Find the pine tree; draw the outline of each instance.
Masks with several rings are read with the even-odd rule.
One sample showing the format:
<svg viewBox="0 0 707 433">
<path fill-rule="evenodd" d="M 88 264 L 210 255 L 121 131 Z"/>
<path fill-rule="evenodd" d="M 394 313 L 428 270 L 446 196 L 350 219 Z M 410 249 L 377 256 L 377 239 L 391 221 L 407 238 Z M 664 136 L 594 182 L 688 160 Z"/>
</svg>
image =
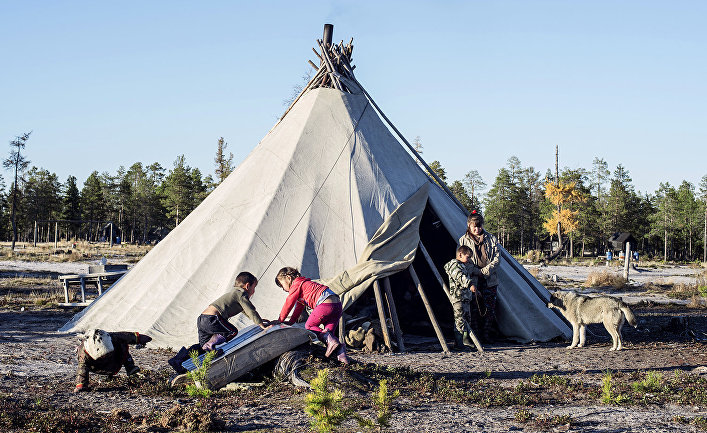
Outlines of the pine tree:
<svg viewBox="0 0 707 433">
<path fill-rule="evenodd" d="M 704 217 L 703 240 L 703 262 L 707 262 L 707 175 L 704 175 L 701 180 L 700 185 L 700 194 Z"/>
<path fill-rule="evenodd" d="M 469 212 L 475 208 L 472 200 L 467 193 L 461 181 L 456 180 L 449 185 L 449 188 L 453 193 L 459 201 L 465 208 Z"/>
<path fill-rule="evenodd" d="M 446 184 L 447 180 L 446 170 L 442 167 L 441 163 L 437 160 L 436 160 L 429 163 L 429 167 L 433 172 L 440 180 Z M 436 183 L 438 183 L 436 179 L 430 174 L 430 177 L 435 180 Z"/>
<path fill-rule="evenodd" d="M 191 170 L 186 164 L 184 155 L 179 155 L 175 161 L 174 166 L 165 180 L 165 198 L 164 202 L 168 212 L 168 216 L 174 218 L 175 222 L 175 226 L 179 225 L 181 219 L 182 219 L 190 212 L 193 201 Z"/>
<path fill-rule="evenodd" d="M 218 184 L 224 181 L 233 170 L 233 154 L 229 152 L 228 158 L 225 155 L 225 151 L 228 145 L 228 144 L 223 137 L 220 137 L 217 144 L 217 151 L 216 156 L 214 160 L 216 165 L 215 173 Z"/>
<path fill-rule="evenodd" d="M 70 175 L 63 187 L 62 209 L 61 218 L 63 219 L 73 221 L 68 224 L 69 233 L 67 233 L 67 239 L 70 239 L 76 236 L 80 226 L 78 222 L 81 218 L 80 197 L 80 193 L 77 186 L 76 177 Z"/>
<path fill-rule="evenodd" d="M 87 240 L 96 240 L 98 231 L 100 227 L 97 224 L 105 218 L 105 207 L 103 201 L 104 200 L 103 187 L 97 171 L 93 171 L 86 180 L 80 194 L 81 196 L 80 206 L 84 220 L 89 220 L 85 228 L 87 231 Z"/>
<path fill-rule="evenodd" d="M 486 188 L 486 184 L 483 179 L 480 175 L 477 170 L 470 170 L 464 177 L 463 183 L 468 192 L 471 202 L 471 209 L 478 209 L 480 206 L 480 193 Z"/>
<path fill-rule="evenodd" d="M 32 132 L 29 132 L 17 137 L 10 142 L 11 149 L 9 157 L 4 160 L 3 164 L 5 168 L 14 168 L 14 181 L 12 186 L 11 213 L 12 228 L 13 234 L 11 250 L 14 252 L 15 246 L 17 239 L 17 229 L 16 218 L 19 198 L 18 195 L 18 184 L 22 173 L 26 168 L 30 162 L 27 158 L 20 153 L 25 146 Z"/>
<path fill-rule="evenodd" d="M 668 260 L 668 248 L 669 240 L 673 237 L 675 212 L 677 205 L 677 194 L 674 188 L 668 182 L 660 184 L 655 197 L 657 212 L 651 216 L 651 234 L 662 237 L 663 241 L 663 260 Z"/>
</svg>

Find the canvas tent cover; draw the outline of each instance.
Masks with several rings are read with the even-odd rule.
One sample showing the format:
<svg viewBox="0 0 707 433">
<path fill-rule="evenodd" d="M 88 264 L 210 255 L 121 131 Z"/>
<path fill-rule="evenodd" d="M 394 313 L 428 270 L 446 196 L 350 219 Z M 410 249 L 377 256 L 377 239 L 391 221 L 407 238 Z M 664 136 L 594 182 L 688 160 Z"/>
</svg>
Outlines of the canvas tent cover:
<svg viewBox="0 0 707 433">
<path fill-rule="evenodd" d="M 153 336 L 153 346 L 177 348 L 197 341 L 196 318 L 207 305 L 232 287 L 238 272 L 249 271 L 261 280 L 252 299 L 263 318 L 276 319 L 286 295 L 274 282 L 275 275 L 282 266 L 297 266 L 305 276 L 326 280 L 339 293 L 350 292 L 344 296 L 347 306 L 376 278 L 406 268 L 413 260 L 419 239 L 419 221 L 426 204 L 430 205 L 454 240 L 459 238 L 466 228 L 466 215 L 440 187 L 433 183 L 387 128 L 365 95 L 346 93 L 334 89 L 322 88 L 307 91 L 239 166 L 195 210 L 111 289 L 72 319 L 60 330 L 75 332 L 94 327 L 110 330 L 133 330 Z M 549 293 L 503 250 L 500 266 L 499 319 L 502 332 L 521 341 L 544 341 L 560 335 L 570 336 L 568 327 L 545 305 Z M 251 324 L 245 316 L 232 319 L 239 328 Z M 440 288 L 428 288 L 437 292 L 435 296 L 445 296 Z"/>
</svg>

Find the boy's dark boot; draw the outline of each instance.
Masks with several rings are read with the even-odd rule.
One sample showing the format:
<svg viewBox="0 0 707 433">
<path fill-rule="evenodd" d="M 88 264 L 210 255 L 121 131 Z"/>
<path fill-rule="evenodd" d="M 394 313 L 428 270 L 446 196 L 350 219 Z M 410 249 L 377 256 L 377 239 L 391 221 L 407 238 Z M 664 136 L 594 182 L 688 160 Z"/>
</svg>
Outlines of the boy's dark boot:
<svg viewBox="0 0 707 433">
<path fill-rule="evenodd" d="M 127 375 L 130 376 L 139 372 L 140 368 L 136 366 L 132 357 L 128 354 L 126 359 L 123 364 L 124 367 Z"/>
<path fill-rule="evenodd" d="M 476 347 L 468 332 L 464 332 L 463 335 L 462 339 L 463 345 L 470 349 L 470 350 L 474 350 Z"/>
<path fill-rule="evenodd" d="M 455 329 L 454 331 L 454 335 L 455 343 L 454 351 L 461 352 L 467 351 L 468 350 L 463 341 L 463 334 L 459 332 L 459 331 Z"/>
</svg>

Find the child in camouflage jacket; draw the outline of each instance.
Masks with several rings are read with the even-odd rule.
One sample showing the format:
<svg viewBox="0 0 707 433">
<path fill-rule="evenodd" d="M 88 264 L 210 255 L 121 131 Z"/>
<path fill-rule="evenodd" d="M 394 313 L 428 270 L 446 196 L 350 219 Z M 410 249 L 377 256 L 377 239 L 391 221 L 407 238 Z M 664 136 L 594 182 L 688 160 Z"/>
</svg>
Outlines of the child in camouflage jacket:
<svg viewBox="0 0 707 433">
<path fill-rule="evenodd" d="M 456 350 L 468 350 L 474 347 L 473 343 L 470 337 L 472 316 L 471 315 L 471 301 L 476 291 L 479 269 L 471 262 L 470 258 L 473 253 L 467 245 L 461 245 L 456 252 L 456 257 L 444 265 L 444 268 L 447 273 L 449 278 L 450 298 L 454 312 L 455 332 L 454 330 Z"/>
</svg>

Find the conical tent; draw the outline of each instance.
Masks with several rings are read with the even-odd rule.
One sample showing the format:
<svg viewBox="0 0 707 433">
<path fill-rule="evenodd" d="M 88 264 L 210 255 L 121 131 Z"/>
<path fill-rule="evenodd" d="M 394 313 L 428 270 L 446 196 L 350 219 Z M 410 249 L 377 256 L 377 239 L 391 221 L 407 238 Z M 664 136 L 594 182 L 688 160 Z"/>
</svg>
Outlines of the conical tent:
<svg viewBox="0 0 707 433">
<path fill-rule="evenodd" d="M 297 266 L 305 276 L 325 280 L 346 299 L 347 306 L 377 278 L 405 269 L 414 259 L 419 241 L 418 224 L 425 206 L 431 206 L 450 235 L 457 239 L 466 229 L 466 216 L 453 199 L 426 174 L 385 125 L 369 96 L 349 73 L 336 87 L 330 83 L 338 77 L 329 74 L 329 88 L 324 66 L 278 123 L 235 170 L 199 206 L 108 291 L 60 329 L 73 332 L 95 327 L 110 330 L 132 330 L 151 335 L 155 346 L 176 348 L 197 342 L 196 319 L 207 305 L 232 287 L 238 272 L 249 271 L 260 279 L 252 300 L 263 318 L 276 319 L 286 295 L 273 281 L 280 267 Z M 544 305 L 549 294 L 504 250 L 500 266 L 499 320 L 503 334 L 524 341 L 544 341 L 570 332 L 566 325 Z M 233 320 L 239 327 L 250 324 L 244 316 Z M 440 287 L 434 296 L 445 296 Z"/>
</svg>

